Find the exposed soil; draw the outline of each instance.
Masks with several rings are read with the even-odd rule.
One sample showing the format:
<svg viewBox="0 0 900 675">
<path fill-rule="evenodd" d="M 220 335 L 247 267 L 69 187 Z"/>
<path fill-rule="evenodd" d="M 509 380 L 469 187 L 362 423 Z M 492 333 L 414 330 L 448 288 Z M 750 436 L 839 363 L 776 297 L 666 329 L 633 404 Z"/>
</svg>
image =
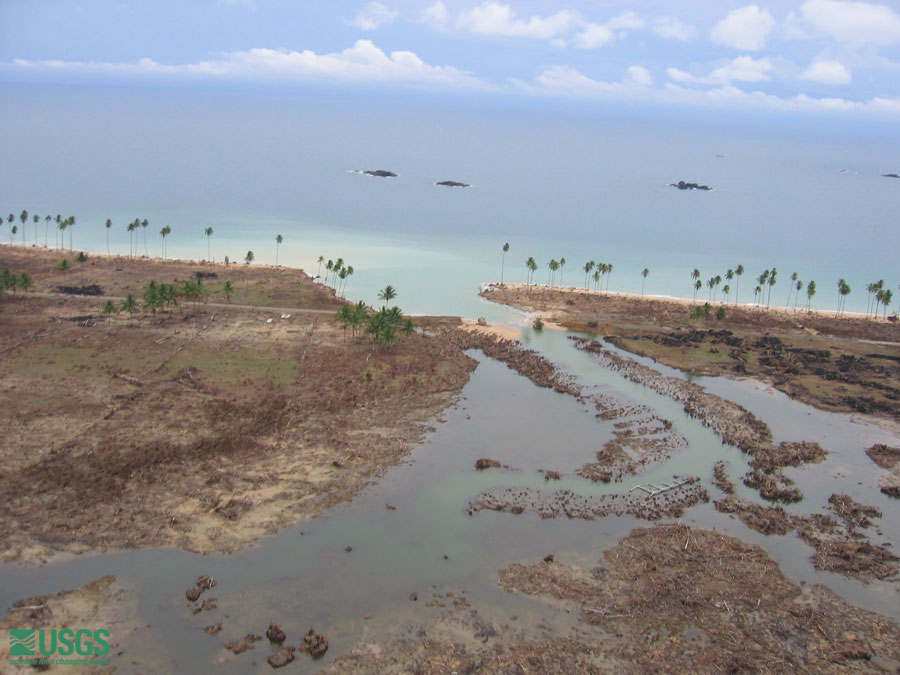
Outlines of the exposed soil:
<svg viewBox="0 0 900 675">
<path fill-rule="evenodd" d="M 853 606 L 820 585 L 798 585 L 788 580 L 762 549 L 716 532 L 677 525 L 638 529 L 603 554 L 602 563 L 590 570 L 558 561 L 510 565 L 499 573 L 500 584 L 509 591 L 524 594 L 572 616 L 576 623 L 562 631 L 542 624 L 533 629 L 517 628 L 512 616 L 509 623 L 489 624 L 468 605 L 448 609 L 413 635 L 377 645 L 363 644 L 335 662 L 329 672 L 415 672 L 582 673 L 633 672 L 685 673 L 694 672 L 836 673 L 851 670 L 896 672 L 900 665 L 900 630 L 894 622 Z"/>
<path fill-rule="evenodd" d="M 833 313 L 774 310 L 727 306 L 725 319 L 691 320 L 693 303 L 613 294 L 508 285 L 490 288 L 481 295 L 493 301 L 544 314 L 544 318 L 568 328 L 597 333 L 622 348 L 694 374 L 754 376 L 793 397 L 826 410 L 879 414 L 894 418 L 900 417 L 900 324 L 851 316 L 834 317 Z"/>
<path fill-rule="evenodd" d="M 7 430 L 0 454 L 0 559 L 24 561 L 47 559 L 55 548 L 76 552 L 150 546 L 174 546 L 193 551 L 232 551 L 291 523 L 349 499 L 387 467 L 397 463 L 427 431 L 427 423 L 448 406 L 467 381 L 475 362 L 446 340 L 413 334 L 389 348 L 374 347 L 368 340 L 347 338 L 330 315 L 296 313 L 284 319 L 281 312 L 238 306 L 218 308 L 191 305 L 132 320 L 123 317 L 102 318 L 99 300 L 73 296 L 1 299 L 0 426 Z M 151 274 L 159 281 L 192 276 L 198 264 L 90 257 L 91 272 L 109 293 L 109 283 L 138 295 Z M 295 270 L 238 266 L 257 294 L 279 279 L 298 292 L 288 300 L 325 307 L 335 302 L 330 293 Z M 0 246 L 0 267 L 29 272 L 38 287 L 57 283 L 50 253 Z M 206 265 L 224 278 L 233 268 Z M 234 277 L 237 294 L 245 282 Z"/>
<path fill-rule="evenodd" d="M 900 498 L 900 448 L 891 447 L 881 444 L 876 444 L 866 451 L 867 455 L 880 467 L 888 471 L 879 478 L 879 487 L 881 492 L 889 496 L 896 498 Z"/>
</svg>

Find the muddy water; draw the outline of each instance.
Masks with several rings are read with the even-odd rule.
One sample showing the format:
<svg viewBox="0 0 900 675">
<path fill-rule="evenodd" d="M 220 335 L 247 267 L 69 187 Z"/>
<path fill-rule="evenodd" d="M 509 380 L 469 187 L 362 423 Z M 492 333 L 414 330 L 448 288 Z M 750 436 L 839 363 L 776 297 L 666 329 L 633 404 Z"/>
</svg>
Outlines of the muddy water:
<svg viewBox="0 0 900 675">
<path fill-rule="evenodd" d="M 523 341 L 576 375 L 588 394 L 605 394 L 652 407 L 688 440 L 690 448 L 639 477 L 608 485 L 591 483 L 573 475 L 611 437 L 613 423 L 596 420 L 593 406 L 536 386 L 498 363 L 475 354 L 481 362 L 458 402 L 404 465 L 393 468 L 351 503 L 332 509 L 327 515 L 287 529 L 238 554 L 199 556 L 173 550 L 149 550 L 60 560 L 40 568 L 0 567 L 0 606 L 24 596 L 74 587 L 105 574 L 113 574 L 138 589 L 140 618 L 146 627 L 121 641 L 115 663 L 125 670 L 267 672 L 268 641 L 236 657 L 221 646 L 248 633 L 263 634 L 270 620 L 283 624 L 293 645 L 310 625 L 327 635 L 331 649 L 316 663 L 300 654 L 295 666 L 313 672 L 362 641 L 380 642 L 403 633 L 413 637 L 424 621 L 463 594 L 486 621 L 523 627 L 550 626 L 565 630 L 571 618 L 498 589 L 495 572 L 515 561 L 533 562 L 552 552 L 561 560 L 591 567 L 603 551 L 636 526 L 647 524 L 627 516 L 595 520 L 541 520 L 537 515 L 482 512 L 469 517 L 464 507 L 479 492 L 496 488 L 568 489 L 584 494 L 626 492 L 639 483 L 687 474 L 701 476 L 713 499 L 721 496 L 709 483 L 715 461 L 726 459 L 735 483 L 747 468 L 744 455 L 683 414 L 679 404 L 597 366 L 586 354 L 572 348 L 564 332 L 523 330 Z M 844 416 L 813 412 L 790 401 L 773 400 L 770 391 L 716 379 L 700 382 L 716 393 L 737 401 L 771 424 L 777 440 L 817 440 L 832 453 L 825 464 L 791 473 L 809 497 L 796 508 L 802 513 L 821 508 L 831 491 L 842 491 L 884 510 L 883 536 L 900 546 L 896 525 L 900 509 L 873 489 L 876 469 L 860 450 L 874 442 L 894 442 L 887 433 Z M 722 530 L 763 546 L 793 579 L 824 583 L 858 605 L 900 618 L 898 595 L 890 583 L 868 585 L 813 570 L 808 560 L 811 549 L 794 537 L 763 537 L 705 504 L 687 511 L 683 521 Z M 192 616 L 183 592 L 201 572 L 215 577 L 219 584 L 203 597 L 218 597 L 218 609 Z M 473 462 L 482 456 L 498 460 L 510 468 L 476 472 Z M 202 627 L 222 620 L 224 630 L 214 638 L 203 633 Z M 562 480 L 547 483 L 538 470 L 551 469 L 563 473 Z M 752 499 L 755 493 L 740 486 L 741 495 Z"/>
</svg>

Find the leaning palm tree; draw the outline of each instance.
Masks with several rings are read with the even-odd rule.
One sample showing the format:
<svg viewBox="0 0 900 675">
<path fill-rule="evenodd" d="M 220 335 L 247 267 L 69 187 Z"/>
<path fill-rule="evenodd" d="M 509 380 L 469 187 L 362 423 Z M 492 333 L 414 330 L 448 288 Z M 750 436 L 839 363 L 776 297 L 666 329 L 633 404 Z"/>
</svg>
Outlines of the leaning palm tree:
<svg viewBox="0 0 900 675">
<path fill-rule="evenodd" d="M 548 264 L 549 271 L 548 280 L 548 286 L 552 288 L 555 273 L 559 268 L 559 263 L 556 259 L 551 259 Z"/>
<path fill-rule="evenodd" d="M 644 287 L 645 281 L 650 272 L 649 268 L 644 268 L 641 273 L 642 279 L 642 286 L 641 297 L 643 297 L 644 291 Z"/>
<path fill-rule="evenodd" d="M 754 303 L 759 307 L 758 297 L 762 292 L 762 287 L 761 285 L 757 285 L 754 289 Z"/>
<path fill-rule="evenodd" d="M 693 285 L 694 291 L 694 299 L 696 299 L 696 293 L 702 289 L 703 283 L 700 279 L 697 279 L 694 283 L 694 287 Z"/>
<path fill-rule="evenodd" d="M 136 228 L 138 221 L 136 220 L 130 222 L 127 226 L 127 230 L 129 234 L 129 246 L 130 244 L 129 253 L 129 258 L 133 257 L 133 252 L 134 248 L 133 241 L 133 234 Z"/>
<path fill-rule="evenodd" d="M 211 246 L 210 239 L 213 233 L 213 227 L 206 227 L 203 233 L 207 236 L 208 244 L 208 261 L 211 262 Z"/>
<path fill-rule="evenodd" d="M 692 301 L 696 300 L 696 288 L 697 290 L 696 282 L 700 277 L 701 273 L 700 273 L 699 269 L 695 268 L 691 273 L 690 277 L 692 280 L 692 286 L 694 289 L 694 293 L 692 297 Z"/>
<path fill-rule="evenodd" d="M 109 238 L 109 232 L 112 226 L 112 221 L 108 218 L 105 223 L 106 233 L 106 240 L 108 255 L 111 255 L 110 251 Z"/>
<path fill-rule="evenodd" d="M 501 267 L 501 278 L 500 285 L 503 285 L 504 272 L 505 260 L 505 255 L 509 250 L 510 246 L 508 242 L 505 242 L 502 248 Z"/>
<path fill-rule="evenodd" d="M 378 292 L 378 298 L 388 303 L 392 300 L 397 297 L 397 293 L 393 286 L 387 285 L 385 288 Z"/>
<path fill-rule="evenodd" d="M 277 234 L 275 239 L 276 243 L 276 266 L 278 266 L 278 262 L 279 250 L 280 246 L 283 241 L 283 238 L 281 234 Z"/>
<path fill-rule="evenodd" d="M 881 292 L 883 295 L 881 302 L 884 306 L 884 315 L 885 321 L 887 318 L 887 313 L 888 307 L 891 303 L 893 298 L 893 291 L 890 289 L 883 289 Z"/>
<path fill-rule="evenodd" d="M 816 283 L 814 280 L 809 282 L 807 286 L 806 292 L 807 298 L 807 312 L 811 312 L 811 301 L 812 297 L 816 294 Z"/>
<path fill-rule="evenodd" d="M 796 291 L 795 296 L 794 311 L 796 312 L 798 300 L 799 300 L 799 294 L 803 287 L 803 281 L 798 278 L 795 283 L 795 289 Z"/>
<path fill-rule="evenodd" d="M 784 309 L 788 309 L 790 302 L 790 298 L 791 294 L 795 287 L 798 279 L 798 272 L 793 272 L 791 276 L 791 282 L 792 282 L 789 286 L 789 292 L 787 302 Z"/>
<path fill-rule="evenodd" d="M 768 281 L 769 290 L 767 297 L 767 310 L 770 305 L 771 296 L 771 292 L 776 282 L 777 270 L 774 266 L 769 274 Z"/>
</svg>

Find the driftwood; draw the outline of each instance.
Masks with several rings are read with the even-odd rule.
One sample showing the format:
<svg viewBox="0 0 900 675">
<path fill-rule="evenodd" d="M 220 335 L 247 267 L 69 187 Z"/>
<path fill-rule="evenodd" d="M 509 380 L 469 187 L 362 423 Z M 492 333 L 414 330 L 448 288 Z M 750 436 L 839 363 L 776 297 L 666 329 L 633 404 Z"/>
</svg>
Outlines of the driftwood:
<svg viewBox="0 0 900 675">
<path fill-rule="evenodd" d="M 113 376 L 136 386 L 145 386 L 147 383 L 130 376 L 126 375 L 122 373 L 117 373 Z"/>
</svg>

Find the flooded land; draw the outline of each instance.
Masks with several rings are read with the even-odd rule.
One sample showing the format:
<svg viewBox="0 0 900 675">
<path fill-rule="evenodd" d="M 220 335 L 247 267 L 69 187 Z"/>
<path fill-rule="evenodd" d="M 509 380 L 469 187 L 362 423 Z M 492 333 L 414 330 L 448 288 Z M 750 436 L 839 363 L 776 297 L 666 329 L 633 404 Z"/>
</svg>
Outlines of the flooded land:
<svg viewBox="0 0 900 675">
<path fill-rule="evenodd" d="M 80 672 L 266 672 L 282 667 L 302 672 L 420 673 L 723 672 L 897 672 L 900 667 L 900 433 L 900 326 L 880 321 L 728 307 L 724 319 L 690 319 L 690 306 L 658 300 L 509 286 L 489 288 L 484 297 L 542 315 L 544 330 L 466 324 L 454 317 L 415 317 L 416 330 L 385 346 L 334 319 L 342 300 L 297 269 L 92 256 L 82 266 L 63 252 L 0 246 L 0 268 L 31 275 L 35 286 L 0 296 L 0 412 L 5 435 L 0 476 L 0 590 L 4 636 L 14 629 L 105 628 L 111 633 L 108 663 L 81 666 Z M 107 299 L 119 307 L 129 292 L 140 302 L 151 280 L 177 288 L 201 283 L 203 291 L 166 306 L 103 314 Z M 13 672 L 31 672 L 2 641 L 0 659 Z"/>
</svg>

